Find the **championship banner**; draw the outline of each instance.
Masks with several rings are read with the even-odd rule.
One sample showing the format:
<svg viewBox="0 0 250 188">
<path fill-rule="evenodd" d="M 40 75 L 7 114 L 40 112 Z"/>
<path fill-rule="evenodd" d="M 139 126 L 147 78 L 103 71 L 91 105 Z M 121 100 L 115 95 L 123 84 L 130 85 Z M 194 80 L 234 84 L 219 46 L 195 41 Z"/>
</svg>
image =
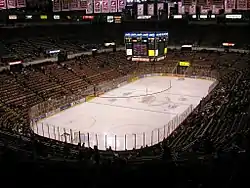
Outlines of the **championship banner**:
<svg viewBox="0 0 250 188">
<path fill-rule="evenodd" d="M 117 0 L 110 0 L 110 12 L 113 13 L 117 12 Z"/>
<path fill-rule="evenodd" d="M 207 5 L 207 0 L 196 0 L 196 5 L 198 6 L 202 6 Z"/>
<path fill-rule="evenodd" d="M 175 6 L 175 4 L 170 2 L 168 4 L 168 19 L 170 17 L 171 13 L 171 8 Z"/>
<path fill-rule="evenodd" d="M 79 0 L 71 0 L 70 5 L 70 10 L 79 10 Z"/>
<path fill-rule="evenodd" d="M 109 0 L 102 0 L 102 13 L 109 13 L 109 9 L 110 5 L 109 4 Z"/>
<path fill-rule="evenodd" d="M 144 4 L 137 4 L 137 16 L 143 16 L 144 14 Z"/>
<path fill-rule="evenodd" d="M 79 6 L 79 10 L 86 10 L 87 8 L 87 0 L 79 0 L 80 2 Z"/>
<path fill-rule="evenodd" d="M 26 1 L 24 0 L 17 0 L 17 8 L 22 8 L 26 7 Z"/>
<path fill-rule="evenodd" d="M 157 15 L 159 15 L 159 12 L 164 9 L 164 3 L 158 3 L 157 6 Z"/>
<path fill-rule="evenodd" d="M 186 6 L 191 6 L 192 4 L 192 0 L 182 0 L 182 4 L 185 6 L 188 5 Z"/>
<path fill-rule="evenodd" d="M 201 6 L 200 9 L 200 13 L 203 14 L 208 14 L 209 11 L 212 10 L 212 6 L 208 5 L 204 5 L 206 6 Z"/>
<path fill-rule="evenodd" d="M 247 0 L 237 0 L 237 10 L 247 10 Z"/>
<path fill-rule="evenodd" d="M 101 13 L 101 0 L 94 0 L 94 13 Z"/>
<path fill-rule="evenodd" d="M 6 1 L 4 0 L 0 0 L 0 9 L 6 9 Z"/>
<path fill-rule="evenodd" d="M 178 2 L 178 14 L 184 14 L 185 13 L 184 6 L 183 7 L 182 2 Z"/>
<path fill-rule="evenodd" d="M 67 0 L 61 0 L 62 2 L 62 11 L 69 11 L 70 9 L 69 1 Z"/>
<path fill-rule="evenodd" d="M 212 14 L 219 14 L 220 9 L 223 9 L 223 5 L 222 4 L 220 5 L 212 5 Z"/>
<path fill-rule="evenodd" d="M 148 4 L 148 15 L 153 16 L 154 14 L 154 4 Z"/>
<path fill-rule="evenodd" d="M 224 4 L 225 2 L 225 13 L 232 13 L 232 10 L 235 9 L 236 5 L 236 4 L 235 0 L 225 0 Z"/>
<path fill-rule="evenodd" d="M 210 0 L 210 4 L 213 5 L 219 5 L 220 6 L 224 4 L 224 0 Z M 223 7 L 222 8 L 223 10 Z"/>
<path fill-rule="evenodd" d="M 53 12 L 57 12 L 61 11 L 61 5 L 60 0 L 54 0 L 53 3 Z"/>
<path fill-rule="evenodd" d="M 87 5 L 86 14 L 92 14 L 93 12 L 93 1 L 91 0 L 87 0 Z"/>
<path fill-rule="evenodd" d="M 124 8 L 125 10 L 125 6 L 126 2 L 125 1 L 127 0 L 118 0 L 118 12 L 122 12 L 123 10 Z"/>
<path fill-rule="evenodd" d="M 16 0 L 7 0 L 7 5 L 8 9 L 16 8 Z"/>
</svg>

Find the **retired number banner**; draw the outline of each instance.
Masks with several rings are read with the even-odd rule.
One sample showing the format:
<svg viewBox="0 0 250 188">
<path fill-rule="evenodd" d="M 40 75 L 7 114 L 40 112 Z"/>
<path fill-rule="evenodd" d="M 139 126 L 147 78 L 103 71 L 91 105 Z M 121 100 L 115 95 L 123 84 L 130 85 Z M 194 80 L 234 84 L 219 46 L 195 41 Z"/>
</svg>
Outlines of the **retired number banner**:
<svg viewBox="0 0 250 188">
<path fill-rule="evenodd" d="M 8 9 L 16 8 L 16 0 L 7 0 L 7 5 Z"/>
<path fill-rule="evenodd" d="M 144 14 L 144 4 L 137 4 L 137 16 L 143 16 Z"/>
<path fill-rule="evenodd" d="M 110 12 L 113 13 L 117 12 L 117 0 L 110 0 Z"/>
<path fill-rule="evenodd" d="M 125 10 L 125 1 L 127 0 L 118 0 L 118 12 L 122 12 L 123 10 L 124 8 Z"/>
<path fill-rule="evenodd" d="M 164 9 L 164 4 L 162 3 L 158 3 L 157 6 L 157 16 L 159 13 L 159 11 Z"/>
<path fill-rule="evenodd" d="M 101 0 L 94 0 L 94 13 L 101 13 Z"/>
<path fill-rule="evenodd" d="M 148 15 L 153 16 L 154 14 L 154 4 L 148 4 Z"/>
<path fill-rule="evenodd" d="M 237 9 L 240 10 L 247 10 L 247 2 L 248 4 L 247 0 L 237 0 Z"/>
<path fill-rule="evenodd" d="M 102 13 L 109 13 L 109 6 L 110 8 L 109 4 L 109 0 L 102 0 Z"/>
<path fill-rule="evenodd" d="M 6 1 L 4 0 L 0 0 L 0 9 L 6 9 Z"/>
<path fill-rule="evenodd" d="M 93 1 L 91 0 L 87 0 L 87 5 L 86 14 L 92 14 L 93 12 Z"/>
</svg>

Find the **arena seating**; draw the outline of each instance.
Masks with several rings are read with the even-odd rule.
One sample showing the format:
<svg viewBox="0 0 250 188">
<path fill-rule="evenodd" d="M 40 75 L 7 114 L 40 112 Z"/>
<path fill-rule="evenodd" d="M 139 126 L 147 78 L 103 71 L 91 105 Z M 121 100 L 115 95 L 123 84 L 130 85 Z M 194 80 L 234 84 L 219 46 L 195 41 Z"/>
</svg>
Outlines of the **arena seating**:
<svg viewBox="0 0 250 188">
<path fill-rule="evenodd" d="M 127 25 L 126 30 L 120 25 L 110 25 L 107 31 L 106 27 L 98 26 L 92 26 L 97 28 L 91 28 L 81 26 L 74 26 L 69 27 L 63 26 L 58 26 L 57 30 L 50 27 L 40 28 L 19 28 L 18 32 L 12 33 L 11 30 L 2 31 L 2 40 L 0 44 L 1 52 L 1 57 L 6 56 L 18 56 L 18 58 L 25 61 L 42 58 L 46 55 L 45 51 L 56 50 L 66 50 L 69 54 L 91 49 L 94 48 L 102 48 L 105 41 L 116 41 L 118 47 L 122 40 L 123 42 L 123 33 L 130 28 L 133 30 L 138 27 L 144 28 L 147 30 L 147 25 L 143 24 Z M 243 36 L 247 36 L 246 29 L 239 29 L 242 27 L 228 26 L 226 27 L 217 25 L 215 26 L 206 26 L 188 25 L 172 27 L 163 25 L 161 28 L 167 30 L 171 34 L 169 40 L 169 45 L 175 46 L 175 45 L 179 46 L 185 44 L 191 44 L 195 46 L 199 46 L 222 47 L 222 42 L 232 42 L 236 44 L 237 48 L 248 48 L 247 42 L 249 38 Z M 102 34 L 98 33 L 101 28 L 104 32 Z M 13 34 L 14 38 L 9 38 Z M 90 35 L 96 37 L 87 37 Z M 75 34 L 71 34 L 73 30 Z M 110 36 L 111 32 L 113 36 Z M 94 45 L 90 45 L 91 42 Z M 210 32 L 212 30 L 215 32 Z"/>
<path fill-rule="evenodd" d="M 77 186 L 78 180 L 83 178 L 86 187 L 118 186 L 114 181 L 108 181 L 111 173 L 113 178 L 123 182 L 124 186 L 142 186 L 145 182 L 145 177 L 155 177 L 154 186 L 162 186 L 162 180 L 167 181 L 167 185 L 173 187 L 210 187 L 214 186 L 235 187 L 239 179 L 243 182 L 248 180 L 240 169 L 248 170 L 249 145 L 250 141 L 249 120 L 249 91 L 250 93 L 248 54 L 227 53 L 223 52 L 183 52 L 175 50 L 168 52 L 167 57 L 164 61 L 149 63 L 139 63 L 127 61 L 123 52 L 116 52 L 100 54 L 93 57 L 82 57 L 59 63 L 53 63 L 49 62 L 25 67 L 19 72 L 3 71 L 0 75 L 0 161 L 4 161 L 4 165 L 1 166 L 6 176 L 14 174 L 8 172 L 14 172 L 20 176 L 24 174 L 21 169 L 26 169 L 31 172 L 28 176 L 40 182 L 40 187 L 65 186 Z M 177 63 L 182 59 L 192 61 L 192 66 L 184 73 L 189 76 L 201 76 L 216 75 L 219 81 L 218 85 L 200 104 L 193 112 L 166 140 L 152 147 L 147 147 L 136 150 L 120 152 L 113 151 L 111 147 L 106 151 L 64 143 L 35 135 L 29 128 L 28 115 L 29 108 L 48 99 L 58 99 L 73 94 L 79 94 L 90 86 L 136 72 L 144 73 L 153 72 L 161 72 L 172 73 Z M 66 50 L 71 44 L 74 52 L 80 50 L 80 43 L 76 44 L 66 37 L 62 39 L 53 36 L 48 39 L 48 43 L 44 42 L 45 37 L 40 40 L 28 39 L 23 44 L 28 41 L 28 48 L 22 46 L 21 42 L 16 41 L 8 42 L 4 41 L 0 44 L 3 54 L 16 53 L 25 58 L 31 53 L 42 53 L 39 48 L 48 49 L 52 47 L 61 47 Z M 201 38 L 198 40 L 192 36 L 191 28 L 187 33 L 190 37 L 183 37 L 175 43 L 181 44 L 195 42 L 200 45 L 217 45 L 231 37 L 243 47 L 247 44 L 234 34 L 235 30 L 230 31 L 227 35 L 222 35 L 226 32 L 216 27 L 223 37 L 219 37 L 214 33 L 213 37 L 200 35 L 207 30 L 205 26 L 195 34 Z M 48 173 L 47 178 L 52 177 L 56 170 L 60 172 L 55 176 L 61 178 L 73 175 L 77 180 L 69 183 L 62 181 L 48 184 L 40 179 L 45 171 L 40 169 L 45 169 Z M 25 185 L 28 183 L 20 181 L 18 186 Z M 16 183 L 14 182 L 7 182 L 10 187 Z M 183 33 L 179 30 L 180 34 L 176 33 L 177 37 Z M 170 44 L 175 42 L 171 39 Z M 201 177 L 211 177 L 206 179 Z"/>
<path fill-rule="evenodd" d="M 2 73 L 2 80 L 5 85 L 2 85 L 2 90 L 1 101 L 11 109 L 18 113 L 20 109 L 27 119 L 28 109 L 43 100 L 52 99 L 58 99 L 63 96 L 67 96 L 68 94 L 77 93 L 87 88 L 89 84 L 97 84 L 104 81 L 117 78 L 125 73 L 128 74 L 127 67 L 134 66 L 132 70 L 146 73 L 147 72 L 153 72 L 156 70 L 163 70 L 166 72 L 171 73 L 180 58 L 187 59 L 193 62 L 192 65 L 186 74 L 192 76 L 196 75 L 205 76 L 210 75 L 216 68 L 216 66 L 224 66 L 225 58 L 229 64 L 234 65 L 236 61 L 240 61 L 240 58 L 246 59 L 246 57 L 237 54 L 233 57 L 230 53 L 227 58 L 227 54 L 210 53 L 206 52 L 200 53 L 193 52 L 185 53 L 178 51 L 169 52 L 169 54 L 165 61 L 159 62 L 153 64 L 149 63 L 134 63 L 128 62 L 122 52 L 117 52 L 117 58 L 116 53 L 110 54 L 101 54 L 96 57 L 84 57 L 79 59 L 73 60 L 59 64 L 55 63 L 49 63 L 38 65 L 25 67 L 21 73 L 17 73 L 6 72 Z M 185 148 L 187 149 L 191 147 L 189 143 L 194 144 L 199 136 L 203 135 L 204 128 L 208 125 L 207 129 L 212 130 L 214 136 L 216 135 L 218 130 L 211 128 L 212 125 L 218 128 L 216 122 L 205 120 L 205 116 L 199 116 L 199 114 L 207 114 L 207 119 L 212 119 L 210 113 L 216 111 L 216 108 L 221 108 L 225 111 L 228 107 L 223 103 L 227 101 L 222 93 L 233 90 L 227 87 L 228 91 L 224 89 L 223 91 L 215 92 L 214 96 L 211 94 L 209 102 L 214 97 L 213 105 L 207 103 L 208 107 L 204 106 L 200 109 L 196 110 L 190 118 L 196 122 L 195 125 L 204 122 L 202 126 L 194 126 L 189 127 L 186 125 L 181 126 L 180 133 L 173 133 L 173 139 L 170 145 L 177 150 Z M 230 69 L 225 71 L 223 67 L 223 73 L 221 79 L 225 80 L 226 84 L 232 85 L 241 73 Z M 217 64 L 220 57 L 222 58 L 222 64 Z M 121 63 L 114 64 L 118 60 L 124 63 L 124 67 Z M 227 134 L 222 134 L 221 139 L 223 140 Z M 41 82 L 35 82 L 38 78 Z M 187 124 L 189 124 L 189 119 L 187 119 Z M 238 122 L 241 117 L 243 116 L 239 116 Z M 179 135 L 175 138 L 175 134 Z M 189 135 L 188 138 L 184 135 Z M 24 100 L 28 102 L 23 103 Z M 219 138 L 217 134 L 217 140 Z M 223 98 L 218 98 L 220 96 Z"/>
</svg>

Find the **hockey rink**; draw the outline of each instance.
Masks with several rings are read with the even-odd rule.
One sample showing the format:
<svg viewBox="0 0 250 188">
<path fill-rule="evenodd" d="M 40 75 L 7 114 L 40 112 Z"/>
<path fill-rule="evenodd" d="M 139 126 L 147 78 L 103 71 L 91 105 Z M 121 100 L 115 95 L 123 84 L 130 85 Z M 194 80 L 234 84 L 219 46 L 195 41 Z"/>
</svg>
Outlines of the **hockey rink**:
<svg viewBox="0 0 250 188">
<path fill-rule="evenodd" d="M 91 146 L 98 145 L 98 148 L 103 150 L 110 145 L 113 149 L 120 150 L 131 149 L 135 147 L 139 148 L 143 145 L 149 145 L 156 144 L 171 133 L 177 126 L 180 120 L 175 119 L 192 106 L 192 109 L 198 105 L 201 99 L 207 95 L 209 87 L 214 81 L 186 78 L 183 80 L 179 80 L 175 77 L 146 77 L 106 93 L 99 97 L 95 98 L 88 102 L 83 103 L 42 120 L 37 123 L 37 132 L 41 135 L 59 140 L 67 139 L 67 142 L 84 142 L 86 146 Z"/>
</svg>

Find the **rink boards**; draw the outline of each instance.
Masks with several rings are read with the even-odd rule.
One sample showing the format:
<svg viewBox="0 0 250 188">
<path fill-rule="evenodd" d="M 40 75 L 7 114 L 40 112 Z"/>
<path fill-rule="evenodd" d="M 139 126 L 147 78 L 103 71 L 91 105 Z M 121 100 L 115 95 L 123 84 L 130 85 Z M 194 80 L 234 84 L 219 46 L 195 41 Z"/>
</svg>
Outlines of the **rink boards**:
<svg viewBox="0 0 250 188">
<path fill-rule="evenodd" d="M 96 130 L 95 132 L 97 133 L 101 131 L 102 135 L 98 134 L 90 134 L 84 131 L 84 133 L 81 133 L 80 127 L 77 128 L 72 125 L 72 127 L 63 128 L 56 123 L 51 126 L 51 124 L 48 126 L 44 124 L 44 120 L 49 119 L 59 113 L 60 115 L 64 111 L 70 108 L 83 103 L 88 102 L 88 108 L 93 110 L 93 112 L 101 108 L 103 112 L 108 111 L 114 114 L 120 111 L 125 114 L 133 111 L 130 116 L 136 113 L 141 117 L 148 116 L 155 114 L 160 117 L 155 119 L 161 119 L 162 117 L 166 117 L 165 121 L 167 122 L 169 118 L 172 123 L 172 128 L 167 127 L 166 130 L 161 129 L 161 134 L 156 132 L 152 135 L 144 134 L 137 134 L 137 138 L 132 137 L 128 135 L 124 137 L 117 139 L 116 143 L 119 150 L 120 149 L 129 148 L 131 144 L 139 144 L 138 147 L 143 145 L 143 138 L 144 140 L 144 145 L 148 141 L 147 146 L 151 143 L 156 144 L 158 140 L 160 140 L 167 135 L 176 128 L 176 123 L 182 122 L 178 118 L 174 120 L 175 116 L 171 115 L 167 116 L 168 113 L 161 109 L 162 108 L 161 104 L 150 103 L 146 109 L 144 102 L 139 101 L 139 98 L 133 98 L 129 99 L 129 102 L 124 99 L 120 99 L 114 102 L 110 102 L 106 100 L 102 99 L 102 97 L 113 91 L 129 84 L 137 81 L 142 78 L 151 77 L 156 77 L 154 78 L 165 76 L 171 79 L 175 79 L 176 74 L 170 76 L 166 74 L 149 74 L 146 75 L 130 78 L 126 81 L 124 81 L 116 85 L 108 91 L 96 94 L 101 96 L 96 98 L 95 96 L 91 95 L 79 100 L 64 106 L 54 111 L 45 114 L 37 118 L 35 123 L 33 119 L 32 125 L 35 132 L 43 136 L 62 141 L 65 141 L 75 143 L 88 140 L 90 145 L 99 143 L 99 145 L 103 150 L 109 143 L 114 146 L 115 134 L 113 130 L 112 135 L 112 139 L 101 130 L 100 131 Z M 127 139 L 137 140 L 137 142 L 132 142 L 129 144 L 121 144 Z M 183 101 L 179 111 L 181 112 L 185 111 L 184 106 L 185 101 Z M 94 118 L 88 118 L 92 125 L 96 124 Z M 175 98 L 174 95 L 171 98 L 173 101 L 173 103 L 177 103 Z M 137 90 L 136 93 L 141 94 L 140 92 L 145 93 L 145 91 L 141 91 Z M 172 110 L 174 113 L 179 114 L 177 108 L 176 111 Z M 213 79 L 207 78 L 202 79 L 214 81 Z M 162 113 L 164 116 L 157 115 L 157 113 Z M 134 126 L 133 129 L 138 130 L 140 129 Z M 150 138 L 154 137 L 154 140 L 147 140 Z M 123 108 L 123 110 L 119 110 L 119 106 Z M 83 119 L 78 123 L 84 123 Z M 187 103 L 185 108 L 188 107 L 189 103 Z M 130 104 L 134 104 L 132 109 Z M 121 136 L 123 133 L 118 131 Z M 143 114 L 140 112 L 144 110 Z M 156 128 L 153 126 L 152 130 Z M 116 133 L 117 137 L 120 135 Z M 75 114 L 72 111 L 71 114 Z M 127 130 L 130 128 L 126 128 L 126 132 Z M 161 98 L 160 94 L 158 97 Z M 155 110 L 150 110 L 153 108 Z M 150 122 L 150 119 L 147 120 Z M 99 102 L 101 106 L 98 104 Z M 146 121 L 143 123 L 147 123 Z M 173 126 L 174 122 L 175 126 Z"/>
</svg>

